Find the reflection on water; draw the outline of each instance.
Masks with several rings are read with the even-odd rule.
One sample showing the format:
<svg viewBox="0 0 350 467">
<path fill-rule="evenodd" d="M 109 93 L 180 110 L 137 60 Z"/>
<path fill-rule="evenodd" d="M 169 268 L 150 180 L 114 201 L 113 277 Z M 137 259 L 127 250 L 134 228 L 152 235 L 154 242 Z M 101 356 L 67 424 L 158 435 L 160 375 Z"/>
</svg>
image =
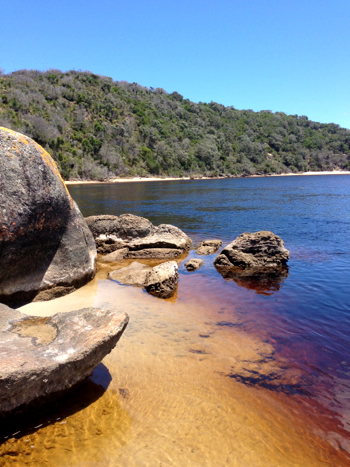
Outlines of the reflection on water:
<svg viewBox="0 0 350 467">
<path fill-rule="evenodd" d="M 238 285 L 250 290 L 255 290 L 259 294 L 270 295 L 279 290 L 283 282 L 288 276 L 288 270 L 287 266 L 282 268 L 258 270 L 252 270 L 232 269 L 218 269 L 219 272 L 225 280 L 233 280 Z"/>
<path fill-rule="evenodd" d="M 350 177 L 303 177 L 109 185 L 69 187 L 85 215 L 130 212 L 150 218 L 155 224 L 170 223 L 177 225 L 190 234 L 195 244 L 206 238 L 222 238 L 227 244 L 244 231 L 270 230 L 282 237 L 291 253 L 289 268 L 269 277 L 233 275 L 223 277 L 213 266 L 214 255 L 200 257 L 206 262 L 200 270 L 190 273 L 179 263 L 180 280 L 177 295 L 171 301 L 154 298 L 139 289 L 107 280 L 108 271 L 128 264 L 101 264 L 96 279 L 73 294 L 50 302 L 28 305 L 23 311 L 40 315 L 92 305 L 126 311 L 130 314 L 130 322 L 117 347 L 102 361 L 111 376 L 97 369 L 87 393 L 99 392 L 84 408 L 67 402 L 68 417 L 40 427 L 28 435 L 20 433 L 0 446 L 0 460 L 4 465 L 97 466 L 169 465 L 220 466 L 350 466 L 350 372 L 349 351 L 350 322 L 349 301 L 350 239 Z M 197 255 L 191 250 L 188 259 Z"/>
<path fill-rule="evenodd" d="M 311 391 L 308 371 L 278 350 L 279 346 L 263 333 L 253 333 L 249 319 L 254 313 L 250 300 L 241 300 L 248 289 L 235 286 L 235 292 L 226 290 L 229 283 L 222 280 L 212 264 L 212 257 L 204 257 L 205 265 L 198 272 L 190 274 L 180 265 L 181 274 L 177 301 L 173 302 L 161 300 L 144 293 L 142 289 L 121 285 L 107 279 L 107 272 L 119 265 L 102 265 L 94 284 L 85 287 L 87 301 L 95 306 L 126 310 L 130 315 L 130 323 L 118 345 L 103 361 L 112 378 L 101 368 L 94 373 L 93 380 L 100 392 L 98 397 L 86 407 L 78 406 L 78 410 L 66 408 L 71 412 L 53 424 L 40 427 L 36 432 L 5 443 L 0 448 L 5 465 L 16 465 L 17 461 L 32 465 L 76 466 L 95 465 L 107 466 L 120 465 L 177 465 L 302 466 L 347 465 L 346 428 L 339 426 L 339 418 L 322 403 L 316 390 Z M 272 296 L 249 294 L 251 299 L 271 302 Z M 67 297 L 52 302 L 64 301 L 69 312 Z M 239 310 L 243 303 L 245 313 Z"/>
</svg>

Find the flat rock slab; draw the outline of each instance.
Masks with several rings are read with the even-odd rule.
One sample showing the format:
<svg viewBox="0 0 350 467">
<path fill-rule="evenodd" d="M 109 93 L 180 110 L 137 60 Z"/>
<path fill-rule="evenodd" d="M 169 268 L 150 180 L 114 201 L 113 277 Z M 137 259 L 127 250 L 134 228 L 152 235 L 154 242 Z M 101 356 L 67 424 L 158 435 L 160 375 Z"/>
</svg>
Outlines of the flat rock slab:
<svg viewBox="0 0 350 467">
<path fill-rule="evenodd" d="M 26 315 L 5 305 L 0 304 L 0 416 L 5 416 L 14 411 L 49 400 L 85 380 L 106 355 L 114 348 L 126 327 L 128 322 L 128 314 L 94 308 L 87 308 L 65 313 L 59 313 L 50 317 L 39 317 Z"/>
<path fill-rule="evenodd" d="M 198 247 L 196 251 L 197 255 L 209 255 L 215 253 L 222 245 L 222 241 L 218 239 L 209 239 L 211 240 L 206 240 L 201 242 Z"/>
<path fill-rule="evenodd" d="M 185 263 L 185 265 L 184 265 L 187 270 L 187 271 L 192 272 L 199 269 L 204 263 L 204 261 L 200 259 L 193 258 Z"/>
<path fill-rule="evenodd" d="M 120 216 L 106 215 L 86 217 L 86 221 L 94 237 L 98 253 L 105 254 L 109 254 L 117 250 L 127 248 L 127 252 L 123 254 L 123 258 L 162 258 L 169 259 L 174 258 L 189 250 L 192 244 L 191 240 L 185 233 L 175 226 L 164 224 L 155 227 L 148 219 L 130 214 L 124 214 Z"/>
<path fill-rule="evenodd" d="M 269 231 L 261 231 L 253 233 L 244 233 L 240 235 L 230 244 L 223 249 L 220 255 L 215 259 L 214 264 L 217 268 L 231 268 L 233 267 L 241 269 L 276 268 L 286 265 L 289 258 L 289 252 L 284 246 L 283 240 L 278 236 Z"/>
<path fill-rule="evenodd" d="M 130 265 L 126 267 L 110 272 L 108 276 L 110 280 L 115 280 L 127 285 L 132 285 L 145 288 L 147 292 L 160 298 L 169 298 L 175 294 L 178 281 L 178 264 L 174 261 L 168 261 L 154 267 L 148 266 L 135 261 Z"/>
</svg>

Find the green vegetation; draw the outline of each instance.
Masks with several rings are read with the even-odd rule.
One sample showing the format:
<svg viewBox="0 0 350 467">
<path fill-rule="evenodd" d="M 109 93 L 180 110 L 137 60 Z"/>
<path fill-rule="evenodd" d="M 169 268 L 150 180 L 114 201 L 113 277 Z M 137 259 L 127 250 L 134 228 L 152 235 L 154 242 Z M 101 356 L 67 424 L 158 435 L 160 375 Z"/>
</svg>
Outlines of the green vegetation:
<svg viewBox="0 0 350 467">
<path fill-rule="evenodd" d="M 322 124 L 308 120 L 306 116 L 288 115 L 281 112 L 240 110 L 215 103 L 193 103 L 176 92 L 169 94 L 162 89 L 145 88 L 135 83 L 115 82 L 110 78 L 86 72 L 50 70 L 45 72 L 22 70 L 6 75 L 0 75 L 0 126 L 11 128 L 32 137 L 48 151 L 56 161 L 65 179 L 91 179 L 102 180 L 117 176 L 145 176 L 150 175 L 189 176 L 204 175 L 210 176 L 263 174 L 341 169 L 350 169 L 350 130 L 344 129 L 335 124 Z"/>
</svg>

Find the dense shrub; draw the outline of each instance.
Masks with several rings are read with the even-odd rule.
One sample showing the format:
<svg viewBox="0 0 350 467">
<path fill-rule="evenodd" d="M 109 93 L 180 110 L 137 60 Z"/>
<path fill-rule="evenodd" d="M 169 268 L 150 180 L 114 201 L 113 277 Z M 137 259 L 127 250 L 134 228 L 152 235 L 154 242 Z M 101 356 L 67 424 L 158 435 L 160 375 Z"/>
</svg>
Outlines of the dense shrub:
<svg viewBox="0 0 350 467">
<path fill-rule="evenodd" d="M 333 123 L 325 124 L 310 121 L 306 116 L 288 115 L 281 112 L 240 110 L 213 102 L 195 104 L 176 92 L 169 94 L 162 88 L 147 88 L 135 83 L 117 82 L 108 77 L 101 76 L 88 72 L 50 70 L 43 72 L 32 70 L 22 70 L 9 74 L 0 74 L 0 125 L 28 134 L 46 148 L 56 160 L 64 178 L 98 179 L 102 180 L 116 176 L 147 175 L 220 175 L 262 174 L 314 170 L 348 169 L 350 165 L 350 131 Z"/>
</svg>

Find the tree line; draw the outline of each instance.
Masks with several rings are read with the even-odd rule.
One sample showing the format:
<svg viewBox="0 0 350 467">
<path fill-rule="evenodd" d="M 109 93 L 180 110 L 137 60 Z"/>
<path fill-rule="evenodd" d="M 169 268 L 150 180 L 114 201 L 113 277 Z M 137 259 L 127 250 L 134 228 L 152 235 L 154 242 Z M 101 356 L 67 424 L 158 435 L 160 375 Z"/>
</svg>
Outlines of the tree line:
<svg viewBox="0 0 350 467">
<path fill-rule="evenodd" d="M 240 110 L 213 102 L 207 103 L 193 103 L 176 92 L 168 93 L 162 88 L 148 88 L 135 83 L 119 81 L 89 72 L 49 70 L 44 72 L 33 70 L 22 70 L 0 76 L 0 125 L 10 128 L 30 136 L 46 149 L 54 158 L 64 179 L 104 180 L 115 177 L 160 175 L 175 176 L 233 176 L 341 169 L 350 169 L 350 131 L 334 123 L 324 124 L 309 120 L 306 116 L 288 115 L 282 112 Z"/>
</svg>

